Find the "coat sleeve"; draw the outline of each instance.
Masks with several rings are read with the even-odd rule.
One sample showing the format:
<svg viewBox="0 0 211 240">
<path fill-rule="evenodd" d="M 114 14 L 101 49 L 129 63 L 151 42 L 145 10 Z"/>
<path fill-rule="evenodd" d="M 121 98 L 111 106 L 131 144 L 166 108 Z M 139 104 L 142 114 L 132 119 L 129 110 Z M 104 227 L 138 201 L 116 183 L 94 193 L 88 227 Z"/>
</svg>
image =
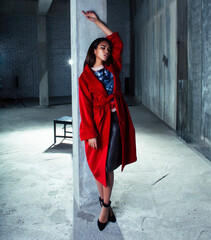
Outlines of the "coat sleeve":
<svg viewBox="0 0 211 240">
<path fill-rule="evenodd" d="M 118 33 L 119 32 L 115 32 L 105 38 L 109 39 L 111 41 L 113 46 L 112 51 L 112 55 L 114 62 L 114 63 L 118 68 L 119 72 L 121 71 L 122 65 L 122 61 L 121 54 L 123 50 L 123 43 Z"/>
<path fill-rule="evenodd" d="M 80 137 L 81 141 L 86 140 L 93 138 L 96 138 L 98 135 L 98 133 L 95 126 L 93 112 L 92 98 L 91 94 L 88 89 L 87 84 L 83 79 L 79 78 L 79 103 L 81 120 L 80 127 L 79 132 L 80 130 Z"/>
</svg>

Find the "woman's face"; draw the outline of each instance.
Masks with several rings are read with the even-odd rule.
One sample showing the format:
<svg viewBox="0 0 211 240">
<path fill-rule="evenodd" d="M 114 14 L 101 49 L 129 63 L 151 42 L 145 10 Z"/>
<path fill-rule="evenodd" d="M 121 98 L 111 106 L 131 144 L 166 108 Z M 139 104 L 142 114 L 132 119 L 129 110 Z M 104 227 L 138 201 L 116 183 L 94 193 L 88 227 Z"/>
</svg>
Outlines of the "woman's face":
<svg viewBox="0 0 211 240">
<path fill-rule="evenodd" d="M 110 51 L 111 51 L 109 43 L 105 42 L 107 41 L 102 41 L 102 43 L 101 41 L 95 50 L 94 48 L 94 53 L 96 57 L 96 62 L 97 60 L 100 61 L 98 60 L 105 61 L 106 61 L 110 55 Z"/>
</svg>

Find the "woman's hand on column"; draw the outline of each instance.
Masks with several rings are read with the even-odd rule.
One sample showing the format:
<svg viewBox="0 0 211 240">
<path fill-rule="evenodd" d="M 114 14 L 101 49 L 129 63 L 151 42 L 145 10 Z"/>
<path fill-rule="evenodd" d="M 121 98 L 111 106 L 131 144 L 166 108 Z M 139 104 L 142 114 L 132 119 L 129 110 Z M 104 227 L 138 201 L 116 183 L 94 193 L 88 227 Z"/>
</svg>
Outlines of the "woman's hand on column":
<svg viewBox="0 0 211 240">
<path fill-rule="evenodd" d="M 82 12 L 86 17 L 89 20 L 95 23 L 105 34 L 107 36 L 111 35 L 113 32 L 101 21 L 100 20 L 97 16 L 93 11 L 82 11 Z"/>
<path fill-rule="evenodd" d="M 88 139 L 88 142 L 89 146 L 90 146 L 95 149 L 97 149 L 97 138 L 91 138 L 93 139 Z"/>
<path fill-rule="evenodd" d="M 87 19 L 93 22 L 96 22 L 94 21 L 99 20 L 95 13 L 92 11 L 82 11 L 82 12 L 86 17 Z"/>
</svg>

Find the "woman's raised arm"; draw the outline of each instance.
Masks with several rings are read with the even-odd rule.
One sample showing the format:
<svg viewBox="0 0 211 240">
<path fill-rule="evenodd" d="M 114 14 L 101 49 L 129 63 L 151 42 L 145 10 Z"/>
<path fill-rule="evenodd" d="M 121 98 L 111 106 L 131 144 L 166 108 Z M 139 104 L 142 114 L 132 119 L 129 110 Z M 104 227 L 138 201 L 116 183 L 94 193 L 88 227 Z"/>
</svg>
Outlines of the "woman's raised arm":
<svg viewBox="0 0 211 240">
<path fill-rule="evenodd" d="M 88 20 L 94 22 L 105 34 L 107 36 L 111 35 L 113 33 L 104 23 L 100 21 L 96 14 L 92 11 L 82 11 L 82 12 L 86 17 Z"/>
</svg>

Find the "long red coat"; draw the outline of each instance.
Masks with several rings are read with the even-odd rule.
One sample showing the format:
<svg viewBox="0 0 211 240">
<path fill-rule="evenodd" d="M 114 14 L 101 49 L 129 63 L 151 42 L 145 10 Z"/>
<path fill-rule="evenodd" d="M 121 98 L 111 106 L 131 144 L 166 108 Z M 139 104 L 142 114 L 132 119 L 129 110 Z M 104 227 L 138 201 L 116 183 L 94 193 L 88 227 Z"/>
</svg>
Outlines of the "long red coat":
<svg viewBox="0 0 211 240">
<path fill-rule="evenodd" d="M 126 164 L 135 162 L 137 158 L 136 154 L 135 131 L 128 108 L 121 91 L 119 75 L 121 68 L 121 55 L 123 47 L 123 44 L 117 32 L 116 32 L 106 37 L 112 42 L 113 47 L 112 52 L 113 62 L 109 65 L 105 65 L 105 68 L 109 70 L 114 76 L 114 87 L 112 95 L 108 95 L 103 85 L 94 74 L 87 64 L 79 78 L 79 99 L 81 120 L 80 127 L 80 137 L 81 141 L 85 140 L 85 148 L 88 164 L 95 178 L 107 188 L 106 179 L 106 162 L 108 150 L 111 119 L 111 113 L 110 102 L 113 97 L 114 99 L 120 128 L 122 147 L 122 167 L 122 172 Z M 89 146 L 88 140 L 92 138 L 97 138 L 97 150 Z"/>
</svg>

